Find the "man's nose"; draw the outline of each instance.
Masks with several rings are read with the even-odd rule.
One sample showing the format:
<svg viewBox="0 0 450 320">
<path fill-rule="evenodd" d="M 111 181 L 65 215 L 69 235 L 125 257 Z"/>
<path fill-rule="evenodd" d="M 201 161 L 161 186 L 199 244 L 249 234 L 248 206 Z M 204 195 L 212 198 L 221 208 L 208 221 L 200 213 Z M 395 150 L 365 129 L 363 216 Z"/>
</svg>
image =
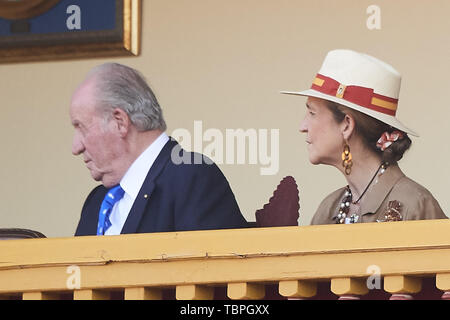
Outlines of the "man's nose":
<svg viewBox="0 0 450 320">
<path fill-rule="evenodd" d="M 72 146 L 72 154 L 76 156 L 77 155 L 79 155 L 84 152 L 84 145 L 81 139 L 78 134 L 75 134 L 73 139 Z"/>
</svg>

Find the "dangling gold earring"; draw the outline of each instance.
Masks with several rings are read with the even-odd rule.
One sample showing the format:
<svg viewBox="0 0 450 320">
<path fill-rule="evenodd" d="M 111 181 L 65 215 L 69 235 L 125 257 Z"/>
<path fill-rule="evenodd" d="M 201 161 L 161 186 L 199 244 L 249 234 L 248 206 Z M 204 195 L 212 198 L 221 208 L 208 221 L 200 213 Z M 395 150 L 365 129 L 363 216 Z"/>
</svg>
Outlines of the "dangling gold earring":
<svg viewBox="0 0 450 320">
<path fill-rule="evenodd" d="M 344 167 L 344 171 L 346 175 L 350 175 L 351 171 L 351 168 L 353 164 L 352 161 L 352 156 L 351 154 L 349 145 L 346 143 L 345 143 L 343 152 L 342 153 L 342 166 Z"/>
</svg>

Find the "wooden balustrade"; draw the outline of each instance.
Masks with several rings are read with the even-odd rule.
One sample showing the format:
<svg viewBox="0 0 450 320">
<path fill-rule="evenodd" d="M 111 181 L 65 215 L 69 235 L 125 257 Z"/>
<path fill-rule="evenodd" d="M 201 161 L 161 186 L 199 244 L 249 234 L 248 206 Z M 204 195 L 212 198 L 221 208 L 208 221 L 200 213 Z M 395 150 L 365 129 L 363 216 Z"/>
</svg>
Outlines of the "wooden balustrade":
<svg viewBox="0 0 450 320">
<path fill-rule="evenodd" d="M 401 299 L 450 298 L 450 220 L 432 220 L 346 225 L 334 225 L 197 231 L 111 236 L 13 240 L 0 241 L 0 299 L 22 299 L 27 300 L 64 299 L 84 300 L 111 299 L 141 300 L 168 299 L 192 300 L 227 299 Z"/>
</svg>

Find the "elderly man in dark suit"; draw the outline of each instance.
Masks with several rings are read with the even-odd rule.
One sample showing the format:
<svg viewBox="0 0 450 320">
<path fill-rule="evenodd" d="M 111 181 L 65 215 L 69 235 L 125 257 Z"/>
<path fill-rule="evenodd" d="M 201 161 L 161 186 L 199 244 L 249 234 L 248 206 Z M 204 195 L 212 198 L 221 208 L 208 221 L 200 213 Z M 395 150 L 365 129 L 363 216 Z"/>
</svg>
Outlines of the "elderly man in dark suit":
<svg viewBox="0 0 450 320">
<path fill-rule="evenodd" d="M 103 182 L 91 192 L 85 201 L 75 235 L 114 235 L 128 233 L 140 233 L 208 229 L 238 228 L 247 227 L 228 182 L 218 167 L 203 155 L 184 151 L 180 146 L 165 133 L 166 126 L 161 109 L 153 93 L 139 72 L 129 67 L 114 63 L 109 63 L 94 68 L 73 95 L 70 108 L 70 117 L 75 130 L 72 148 L 73 155 L 81 155 L 94 180 Z"/>
</svg>

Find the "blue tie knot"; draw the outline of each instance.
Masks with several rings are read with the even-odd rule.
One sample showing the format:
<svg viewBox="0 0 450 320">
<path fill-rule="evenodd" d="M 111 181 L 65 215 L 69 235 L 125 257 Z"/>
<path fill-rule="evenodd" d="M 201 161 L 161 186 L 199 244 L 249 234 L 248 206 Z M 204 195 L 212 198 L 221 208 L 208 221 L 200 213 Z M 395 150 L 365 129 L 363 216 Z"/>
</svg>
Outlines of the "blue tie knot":
<svg viewBox="0 0 450 320">
<path fill-rule="evenodd" d="M 105 197 L 104 201 L 106 201 L 109 205 L 114 206 L 114 204 L 122 198 L 124 194 L 124 190 L 122 189 L 120 185 L 118 185 L 110 189 Z"/>
<path fill-rule="evenodd" d="M 119 184 L 109 190 L 105 196 L 100 208 L 99 215 L 97 231 L 97 235 L 103 235 L 106 231 L 111 225 L 109 218 L 111 214 L 113 208 L 116 202 L 118 202 L 124 195 L 124 191 Z"/>
</svg>

